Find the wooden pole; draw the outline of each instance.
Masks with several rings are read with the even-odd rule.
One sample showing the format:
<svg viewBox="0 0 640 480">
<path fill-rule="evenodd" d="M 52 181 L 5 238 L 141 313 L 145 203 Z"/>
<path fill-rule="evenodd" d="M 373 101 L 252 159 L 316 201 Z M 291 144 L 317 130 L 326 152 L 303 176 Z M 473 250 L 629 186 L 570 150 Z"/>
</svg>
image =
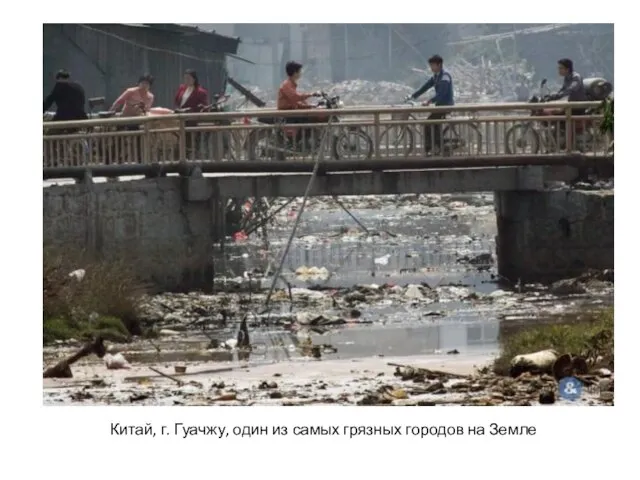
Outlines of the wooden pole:
<svg viewBox="0 0 640 480">
<path fill-rule="evenodd" d="M 392 25 L 390 24 L 389 23 L 388 30 L 388 68 L 391 73 L 392 69 L 392 60 L 393 54 L 392 55 L 393 34 Z"/>
<path fill-rule="evenodd" d="M 348 24 L 344 24 L 344 72 L 345 79 L 346 81 L 349 77 L 349 52 L 348 29 Z"/>
<path fill-rule="evenodd" d="M 279 25 L 271 25 L 272 31 L 270 42 L 271 40 L 272 58 L 272 85 L 275 90 L 277 90 L 279 86 L 280 80 L 280 67 L 281 61 L 279 53 L 279 47 L 280 41 L 278 33 L 278 29 Z"/>
</svg>

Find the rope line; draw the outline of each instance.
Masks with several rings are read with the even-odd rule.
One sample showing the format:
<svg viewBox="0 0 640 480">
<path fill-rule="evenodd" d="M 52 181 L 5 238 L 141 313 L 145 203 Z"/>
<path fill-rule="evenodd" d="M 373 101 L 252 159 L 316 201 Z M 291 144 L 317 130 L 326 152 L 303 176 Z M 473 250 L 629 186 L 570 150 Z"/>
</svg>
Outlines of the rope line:
<svg viewBox="0 0 640 480">
<path fill-rule="evenodd" d="M 321 140 L 320 145 L 316 153 L 316 158 L 313 170 L 309 181 L 299 210 L 287 243 L 283 252 L 279 266 L 274 277 L 269 291 L 265 300 L 265 309 L 268 309 L 271 298 L 277 282 L 280 277 L 287 256 L 303 213 L 310 193 L 319 168 L 321 155 L 325 148 L 328 135 L 332 125 L 333 117 L 330 117 L 328 122 L 324 130 L 323 136 Z"/>
</svg>

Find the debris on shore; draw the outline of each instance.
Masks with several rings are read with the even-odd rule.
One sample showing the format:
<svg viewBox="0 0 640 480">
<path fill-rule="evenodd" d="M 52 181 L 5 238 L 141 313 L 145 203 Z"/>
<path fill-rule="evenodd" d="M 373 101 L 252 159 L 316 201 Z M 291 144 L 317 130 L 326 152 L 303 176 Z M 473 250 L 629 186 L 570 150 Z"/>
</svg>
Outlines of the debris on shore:
<svg viewBox="0 0 640 480">
<path fill-rule="evenodd" d="M 110 405 L 135 402 L 152 405 L 206 405 L 221 402 L 234 405 L 297 405 L 312 404 L 426 406 L 448 405 L 517 406 L 558 403 L 582 405 L 613 404 L 613 373 L 607 369 L 572 376 L 586 387 L 581 398 L 575 401 L 564 400 L 558 390 L 558 379 L 552 375 L 525 372 L 514 378 L 497 375 L 487 368 L 464 374 L 411 365 L 379 362 L 377 369 L 343 368 L 341 372 L 323 375 L 323 370 L 315 370 L 309 365 L 282 367 L 287 373 L 273 373 L 274 367 L 244 367 L 196 370 L 190 373 L 168 374 L 150 367 L 150 373 L 117 380 L 98 381 L 93 377 L 78 385 L 59 385 L 55 388 L 45 389 L 46 403 L 64 402 L 66 397 L 75 402 L 87 402 Z"/>
</svg>

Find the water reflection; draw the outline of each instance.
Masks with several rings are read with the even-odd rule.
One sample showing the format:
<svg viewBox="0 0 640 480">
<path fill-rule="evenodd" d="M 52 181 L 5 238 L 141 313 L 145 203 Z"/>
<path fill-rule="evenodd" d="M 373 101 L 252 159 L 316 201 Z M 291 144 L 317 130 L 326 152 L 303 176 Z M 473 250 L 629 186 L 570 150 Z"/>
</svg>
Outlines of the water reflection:
<svg viewBox="0 0 640 480">
<path fill-rule="evenodd" d="M 329 345 L 335 348 L 337 352 L 322 349 L 322 359 L 345 359 L 369 357 L 380 355 L 391 356 L 442 354 L 455 350 L 462 354 L 475 354 L 496 351 L 498 344 L 499 321 L 490 321 L 466 323 L 459 322 L 428 325 L 376 328 L 345 328 L 323 335 L 310 334 L 314 345 Z M 174 344 L 172 350 L 162 348 L 160 352 L 138 351 L 127 352 L 127 358 L 135 363 L 176 362 L 228 362 L 249 361 L 257 363 L 289 360 L 302 357 L 300 346 L 301 335 L 289 332 L 257 329 L 252 334 L 253 351 L 206 351 L 207 340 L 194 339 L 178 346 Z"/>
<path fill-rule="evenodd" d="M 468 324 L 458 323 L 446 323 L 435 325 L 408 326 L 391 328 L 345 329 L 331 334 L 318 337 L 312 337 L 316 343 L 329 343 L 337 347 L 338 351 L 334 358 L 345 358 L 364 357 L 383 354 L 390 356 L 421 355 L 439 353 L 456 350 L 462 353 L 475 353 L 491 351 L 497 348 L 498 342 L 499 323 L 498 320 Z"/>
<path fill-rule="evenodd" d="M 461 256 L 472 256 L 493 251 L 496 227 L 494 214 L 476 216 L 478 212 L 450 214 L 433 214 L 433 209 L 405 211 L 402 207 L 381 209 L 353 209 L 353 214 L 371 231 L 379 234 L 367 237 L 344 212 L 330 210 L 305 214 L 285 262 L 284 274 L 291 281 L 297 281 L 293 272 L 301 266 L 327 268 L 334 276 L 353 281 L 362 281 L 373 276 L 383 276 L 409 274 L 422 274 L 429 270 L 451 272 L 464 270 L 464 266 L 458 262 Z M 270 251 L 263 250 L 263 246 L 255 243 L 227 244 L 224 253 L 217 247 L 215 254 L 219 264 L 224 264 L 228 275 L 241 276 L 245 271 L 275 269 L 288 235 L 290 226 L 270 229 L 269 237 L 271 244 Z M 387 257 L 383 263 L 375 262 L 376 258 Z M 218 268 L 219 275 L 223 273 L 222 269 Z"/>
<path fill-rule="evenodd" d="M 472 257 L 493 252 L 493 240 L 487 238 L 442 245 L 440 240 L 415 240 L 401 244 L 372 244 L 360 241 L 351 243 L 343 242 L 330 244 L 292 245 L 284 265 L 283 275 L 291 283 L 297 286 L 305 286 L 318 285 L 336 287 L 345 287 L 360 283 L 381 283 L 378 279 L 383 279 L 382 283 L 402 279 L 406 283 L 417 283 L 428 280 L 426 276 L 437 274 L 444 275 L 458 275 L 467 272 L 477 277 L 477 264 L 474 269 L 459 261 L 462 256 Z M 232 252 L 224 263 L 230 276 L 239 276 L 248 271 L 262 272 L 275 270 L 279 258 L 278 254 L 266 254 L 255 247 L 245 246 L 233 246 L 227 249 L 227 253 Z M 330 273 L 330 278 L 325 280 L 304 281 L 295 275 L 296 268 L 303 267 L 325 267 Z M 475 284 L 481 280 L 473 280 L 469 283 Z M 489 275 L 481 275 L 483 280 Z"/>
</svg>

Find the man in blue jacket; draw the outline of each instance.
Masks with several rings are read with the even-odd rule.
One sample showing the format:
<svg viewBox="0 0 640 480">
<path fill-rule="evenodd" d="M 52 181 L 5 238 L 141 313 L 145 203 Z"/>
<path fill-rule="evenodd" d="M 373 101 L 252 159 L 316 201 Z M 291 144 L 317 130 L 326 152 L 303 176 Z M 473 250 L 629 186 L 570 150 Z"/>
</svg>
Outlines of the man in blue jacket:
<svg viewBox="0 0 640 480">
<path fill-rule="evenodd" d="M 454 96 L 453 83 L 451 75 L 443 69 L 443 58 L 437 54 L 428 59 L 429 66 L 434 75 L 415 92 L 406 99 L 409 100 L 415 100 L 431 88 L 434 87 L 435 91 L 435 96 L 429 100 L 423 103 L 423 105 L 448 106 L 454 105 Z M 434 147 L 439 150 L 441 148 L 442 124 L 425 124 L 424 135 L 425 151 L 428 155 Z M 446 118 L 447 112 L 432 112 L 428 118 L 432 120 L 440 120 Z"/>
</svg>

